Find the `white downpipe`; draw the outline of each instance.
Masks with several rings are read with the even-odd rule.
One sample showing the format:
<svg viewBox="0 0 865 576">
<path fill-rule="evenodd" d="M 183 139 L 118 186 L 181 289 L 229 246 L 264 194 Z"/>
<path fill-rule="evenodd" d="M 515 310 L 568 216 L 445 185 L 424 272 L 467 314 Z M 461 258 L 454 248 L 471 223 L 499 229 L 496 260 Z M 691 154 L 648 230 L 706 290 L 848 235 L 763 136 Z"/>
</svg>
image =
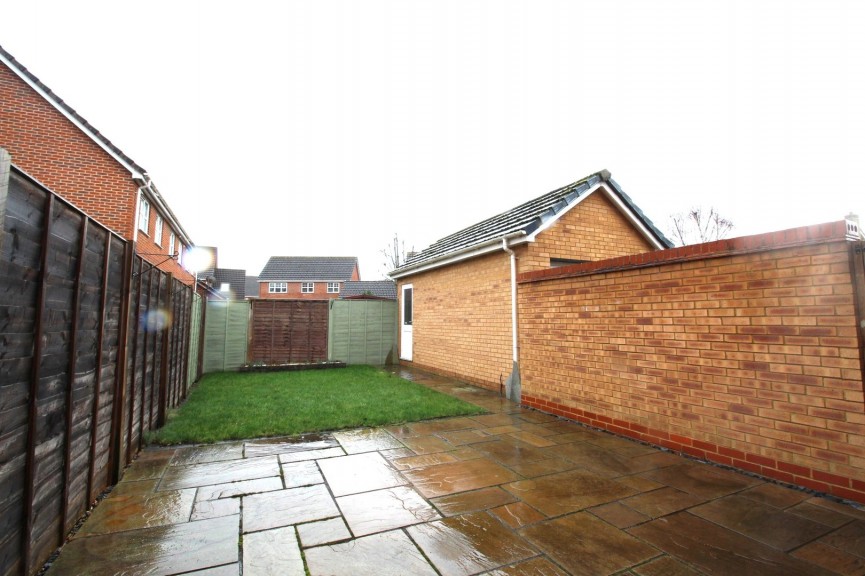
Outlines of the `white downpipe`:
<svg viewBox="0 0 865 576">
<path fill-rule="evenodd" d="M 504 251 L 510 255 L 511 289 L 512 325 L 512 338 L 513 360 L 514 363 L 518 362 L 518 337 L 517 314 L 517 293 L 516 270 L 516 255 L 514 251 L 508 247 L 507 238 L 502 237 L 502 247 Z"/>
</svg>

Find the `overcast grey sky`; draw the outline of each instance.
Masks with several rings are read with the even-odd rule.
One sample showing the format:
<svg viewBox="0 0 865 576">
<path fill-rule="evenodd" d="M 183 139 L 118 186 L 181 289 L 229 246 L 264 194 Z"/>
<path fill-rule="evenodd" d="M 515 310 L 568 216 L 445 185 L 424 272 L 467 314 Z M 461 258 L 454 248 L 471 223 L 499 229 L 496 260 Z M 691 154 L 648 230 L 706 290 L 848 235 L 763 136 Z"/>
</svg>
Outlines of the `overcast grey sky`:
<svg viewBox="0 0 865 576">
<path fill-rule="evenodd" d="M 258 273 L 270 255 L 358 255 L 364 280 L 382 277 L 380 252 L 396 233 L 417 250 L 460 228 L 605 168 L 653 221 L 666 232 L 670 215 L 697 206 L 713 206 L 736 224 L 735 236 L 842 219 L 851 210 L 865 216 L 862 174 L 865 146 L 865 1 L 528 1 L 490 0 L 273 2 L 30 0 L 3 5 L 0 44 L 147 171 L 196 244 L 219 246 L 220 265 Z"/>
</svg>

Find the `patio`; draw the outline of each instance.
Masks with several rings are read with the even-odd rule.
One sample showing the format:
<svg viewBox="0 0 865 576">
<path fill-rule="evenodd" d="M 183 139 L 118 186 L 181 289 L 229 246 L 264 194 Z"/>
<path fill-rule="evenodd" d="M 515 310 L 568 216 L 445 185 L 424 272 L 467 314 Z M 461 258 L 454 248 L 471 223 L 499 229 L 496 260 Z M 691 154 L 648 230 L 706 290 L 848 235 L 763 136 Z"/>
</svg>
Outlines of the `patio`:
<svg viewBox="0 0 865 576">
<path fill-rule="evenodd" d="M 490 415 L 441 419 L 385 428 L 335 432 L 327 435 L 145 450 L 124 475 L 122 482 L 100 503 L 51 566 L 46 574 L 194 574 L 199 576 L 312 575 L 556 575 L 815 574 L 865 574 L 865 510 L 702 463 L 520 407 L 488 391 L 437 376 L 399 368 L 402 376 L 485 407 Z"/>
</svg>

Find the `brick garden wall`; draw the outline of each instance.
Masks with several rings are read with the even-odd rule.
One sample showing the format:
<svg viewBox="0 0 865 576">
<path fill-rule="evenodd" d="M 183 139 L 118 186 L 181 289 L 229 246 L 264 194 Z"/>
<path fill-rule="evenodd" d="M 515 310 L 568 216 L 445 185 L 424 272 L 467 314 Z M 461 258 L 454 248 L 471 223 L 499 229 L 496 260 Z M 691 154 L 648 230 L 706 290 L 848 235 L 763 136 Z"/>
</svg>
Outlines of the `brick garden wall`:
<svg viewBox="0 0 865 576">
<path fill-rule="evenodd" d="M 851 262 L 851 243 L 844 241 L 844 222 L 730 240 L 523 274 L 519 278 L 521 364 L 523 404 L 671 449 L 833 495 L 865 502 L 865 412 L 860 345 Z"/>
</svg>

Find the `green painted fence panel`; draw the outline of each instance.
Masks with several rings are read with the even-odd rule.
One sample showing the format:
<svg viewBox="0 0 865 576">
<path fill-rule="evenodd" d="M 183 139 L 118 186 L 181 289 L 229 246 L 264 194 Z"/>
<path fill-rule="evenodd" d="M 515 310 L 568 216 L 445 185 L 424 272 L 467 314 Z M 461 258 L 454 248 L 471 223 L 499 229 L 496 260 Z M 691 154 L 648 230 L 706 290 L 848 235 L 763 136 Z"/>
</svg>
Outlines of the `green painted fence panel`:
<svg viewBox="0 0 865 576">
<path fill-rule="evenodd" d="M 202 319 L 203 305 L 201 296 L 197 294 L 193 294 L 192 310 L 190 316 L 190 336 L 186 389 L 196 382 L 201 374 L 198 373 L 199 367 L 199 356 L 201 348 L 202 336 Z"/>
<path fill-rule="evenodd" d="M 250 304 L 246 301 L 208 301 L 205 318 L 203 373 L 237 370 L 247 362 L 248 332 L 249 324 Z"/>
<path fill-rule="evenodd" d="M 392 363 L 396 357 L 397 333 L 397 302 L 389 300 L 331 300 L 330 305 L 328 331 L 328 360 L 333 361 L 341 361 L 350 364 L 363 364 L 382 365 Z"/>
</svg>

